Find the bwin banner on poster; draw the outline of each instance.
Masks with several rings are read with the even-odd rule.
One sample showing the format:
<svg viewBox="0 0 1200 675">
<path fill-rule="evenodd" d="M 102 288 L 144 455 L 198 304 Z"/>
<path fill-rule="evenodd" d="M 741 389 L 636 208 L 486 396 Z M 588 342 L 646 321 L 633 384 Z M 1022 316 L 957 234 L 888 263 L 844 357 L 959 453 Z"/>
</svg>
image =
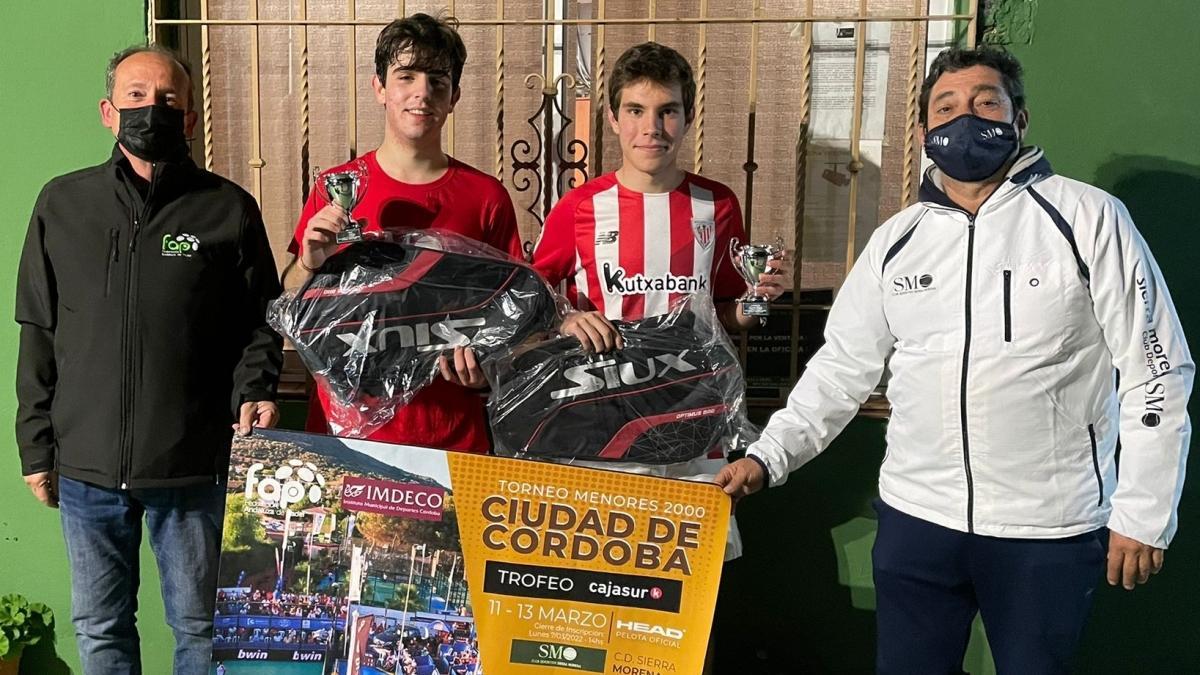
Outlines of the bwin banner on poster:
<svg viewBox="0 0 1200 675">
<path fill-rule="evenodd" d="M 729 499 L 713 485 L 500 457 L 474 455 L 269 429 L 235 441 L 231 459 L 214 630 L 212 673 L 226 675 L 277 673 L 291 675 L 509 675 L 590 672 L 638 675 L 701 672 L 720 576 L 730 508 Z"/>
</svg>

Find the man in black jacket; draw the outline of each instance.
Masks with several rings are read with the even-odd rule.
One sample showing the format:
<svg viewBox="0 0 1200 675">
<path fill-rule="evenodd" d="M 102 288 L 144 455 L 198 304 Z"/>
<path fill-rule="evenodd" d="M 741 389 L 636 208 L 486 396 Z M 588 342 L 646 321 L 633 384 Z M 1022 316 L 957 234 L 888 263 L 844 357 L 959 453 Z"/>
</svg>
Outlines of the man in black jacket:
<svg viewBox="0 0 1200 675">
<path fill-rule="evenodd" d="M 231 422 L 237 432 L 273 425 L 279 415 L 273 400 L 281 361 L 281 340 L 265 323 L 266 305 L 280 290 L 261 215 L 253 198 L 233 183 L 196 167 L 188 157 L 186 139 L 195 123 L 188 68 L 170 51 L 153 46 L 130 48 L 116 55 L 108 65 L 106 98 L 100 102 L 101 120 L 118 139 L 110 161 L 51 180 L 42 190 L 32 216 L 19 268 L 15 317 L 21 328 L 17 381 L 17 438 L 26 482 L 41 501 L 60 510 L 72 572 L 72 611 L 85 673 L 140 673 L 135 617 L 141 521 L 144 515 L 160 571 L 167 618 L 176 638 L 175 673 L 207 673 Z"/>
</svg>

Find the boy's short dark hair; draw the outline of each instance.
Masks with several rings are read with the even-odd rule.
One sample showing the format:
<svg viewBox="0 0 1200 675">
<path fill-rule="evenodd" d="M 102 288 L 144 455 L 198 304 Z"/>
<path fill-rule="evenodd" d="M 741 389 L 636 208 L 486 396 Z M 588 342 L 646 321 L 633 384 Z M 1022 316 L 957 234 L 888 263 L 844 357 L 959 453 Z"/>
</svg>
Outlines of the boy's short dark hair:
<svg viewBox="0 0 1200 675">
<path fill-rule="evenodd" d="M 467 54 L 466 48 L 457 30 L 458 23 L 454 18 L 438 19 L 423 13 L 417 13 L 405 18 L 392 21 L 382 30 L 377 39 L 375 54 L 376 73 L 382 83 L 386 85 L 388 69 L 394 64 L 401 64 L 404 68 L 422 72 L 444 72 L 450 74 L 454 90 L 458 89 Z M 401 63 L 402 58 L 408 59 Z"/>
<path fill-rule="evenodd" d="M 678 51 L 655 42 L 646 42 L 631 47 L 621 55 L 614 65 L 609 84 L 609 105 L 615 117 L 618 113 L 621 93 L 623 87 L 647 80 L 668 88 L 677 83 L 680 87 L 686 120 L 690 123 L 693 119 L 696 94 L 696 85 L 690 64 Z"/>
<path fill-rule="evenodd" d="M 1013 104 L 1015 114 L 1024 110 L 1026 101 L 1023 83 L 1023 70 L 1018 60 L 1010 52 L 992 47 L 981 47 L 973 49 L 967 49 L 955 47 L 942 52 L 934 60 L 922 85 L 919 98 L 919 121 L 922 126 L 926 125 L 928 118 L 928 107 L 932 89 L 939 78 L 947 72 L 955 72 L 975 66 L 985 66 L 993 69 L 1000 73 L 1003 85 Z"/>
</svg>

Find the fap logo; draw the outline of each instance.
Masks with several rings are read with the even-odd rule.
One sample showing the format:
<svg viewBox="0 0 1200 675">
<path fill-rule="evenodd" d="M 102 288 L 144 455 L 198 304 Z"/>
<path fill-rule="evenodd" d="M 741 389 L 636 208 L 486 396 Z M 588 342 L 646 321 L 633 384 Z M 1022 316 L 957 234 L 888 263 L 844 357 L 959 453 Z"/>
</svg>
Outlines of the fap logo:
<svg viewBox="0 0 1200 675">
<path fill-rule="evenodd" d="M 317 505 L 321 503 L 325 481 L 314 464 L 291 458 L 267 477 L 260 477 L 259 473 L 265 466 L 261 463 L 256 463 L 247 468 L 245 482 L 245 496 L 249 503 L 256 503 L 266 510 L 278 510 L 282 512 L 294 506 Z"/>
<path fill-rule="evenodd" d="M 194 253 L 198 251 L 200 242 L 196 236 L 186 233 L 182 233 L 176 236 L 165 234 L 162 241 L 162 255 L 166 257 L 192 257 Z"/>
</svg>

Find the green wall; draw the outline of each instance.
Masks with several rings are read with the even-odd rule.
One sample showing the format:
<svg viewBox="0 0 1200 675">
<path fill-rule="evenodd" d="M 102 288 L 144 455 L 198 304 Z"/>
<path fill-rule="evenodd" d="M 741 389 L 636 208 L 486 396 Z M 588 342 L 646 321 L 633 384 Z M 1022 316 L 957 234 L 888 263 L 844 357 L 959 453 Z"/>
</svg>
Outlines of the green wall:
<svg viewBox="0 0 1200 675">
<path fill-rule="evenodd" d="M 1194 258 L 1200 247 L 1200 142 L 1196 127 L 1200 105 L 1200 52 L 1195 31 L 1200 22 L 1200 4 L 1192 0 L 1133 2 L 1126 0 L 1042 0 L 1036 13 L 1032 43 L 1012 49 L 1026 66 L 1032 140 L 1044 147 L 1057 172 L 1097 185 L 1123 199 L 1160 264 L 1196 356 L 1200 354 L 1200 295 L 1200 270 Z M 1193 442 L 1177 537 L 1165 558 L 1165 569 L 1146 586 L 1130 593 L 1106 587 L 1097 591 L 1094 615 L 1085 632 L 1079 672 L 1195 672 L 1200 660 L 1200 587 L 1195 576 L 1200 567 L 1200 448 Z M 1190 409 L 1194 426 L 1200 418 L 1200 397 L 1193 396 Z"/>
<path fill-rule="evenodd" d="M 0 371 L 0 448 L 0 593 L 19 592 L 53 607 L 58 618 L 58 660 L 40 649 L 27 656 L 21 672 L 51 675 L 79 669 L 70 619 L 69 575 L 57 512 L 39 505 L 20 479 L 20 468 L 11 430 L 15 412 L 14 375 L 18 341 L 16 324 L 12 322 L 15 275 L 19 253 L 33 203 L 41 186 L 54 176 L 106 160 L 111 147 L 112 135 L 99 124 L 97 103 L 104 94 L 104 70 L 108 58 L 120 48 L 145 39 L 145 5 L 143 0 L 55 0 L 51 2 L 3 1 L 0 5 L 0 158 L 0 271 Z M 170 673 L 171 638 L 164 622 L 157 575 L 149 572 L 144 580 L 140 615 L 144 659 L 147 673 Z M 143 556 L 143 569 L 154 570 L 152 556 Z"/>
<path fill-rule="evenodd" d="M 1190 259 L 1200 245 L 1200 145 L 1192 128 L 1200 105 L 1200 54 L 1192 30 L 1200 21 L 1200 2 L 1173 0 L 1154 3 L 1154 17 L 1143 4 L 1124 0 L 1048 0 L 1039 4 L 1031 44 L 1013 48 L 1026 65 L 1032 140 L 1044 146 L 1058 172 L 1104 187 L 1124 199 L 1158 257 L 1188 330 L 1200 324 L 1200 300 L 1193 293 L 1200 272 Z M 723 673 L 870 672 L 873 661 L 874 620 L 867 553 L 873 534 L 871 503 L 882 449 L 882 424 L 864 420 L 853 423 L 829 451 L 785 485 L 738 506 L 748 554 L 728 570 L 717 617 Z M 3 2 L 0 18 L 0 206 L 9 221 L 0 234 L 0 308 L 0 318 L 12 316 L 14 273 L 28 214 L 39 187 L 52 176 L 105 159 L 111 141 L 97 121 L 96 102 L 102 94 L 104 62 L 112 52 L 144 35 L 144 4 L 139 0 L 57 0 L 49 3 Z M 1165 571 L 1133 594 L 1100 587 L 1092 620 L 1085 634 L 1079 672 L 1191 672 L 1200 661 L 1200 587 L 1192 577 L 1200 562 L 1200 489 L 1185 491 L 1179 537 L 1167 555 Z M 59 661 L 39 651 L 26 664 L 25 673 L 59 673 L 79 669 L 69 622 L 69 581 L 57 514 L 36 504 L 21 481 L 10 434 L 0 440 L 0 593 L 18 591 L 52 605 L 60 618 Z M 165 625 L 152 558 L 145 555 L 141 623 L 146 673 L 169 672 L 171 637 Z M 0 331 L 0 382 L 12 383 L 17 341 L 15 323 Z M 0 386 L 0 419 L 13 420 L 14 402 L 11 384 Z M 967 663 L 971 673 L 990 672 L 990 663 L 975 650 Z"/>
</svg>

